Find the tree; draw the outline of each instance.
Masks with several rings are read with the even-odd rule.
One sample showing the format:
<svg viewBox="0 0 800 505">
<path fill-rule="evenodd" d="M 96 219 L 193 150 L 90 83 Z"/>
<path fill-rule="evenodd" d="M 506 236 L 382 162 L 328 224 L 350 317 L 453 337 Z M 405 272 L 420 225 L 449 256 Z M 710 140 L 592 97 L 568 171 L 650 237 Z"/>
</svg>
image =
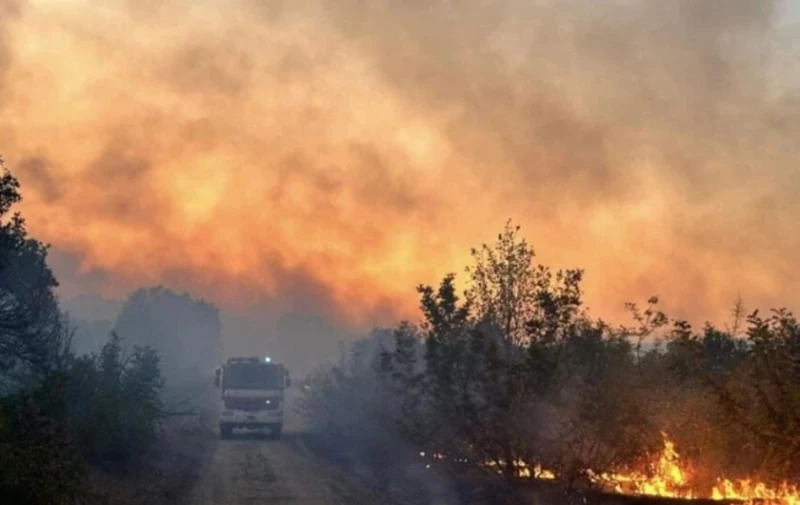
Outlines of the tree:
<svg viewBox="0 0 800 505">
<path fill-rule="evenodd" d="M 11 380 L 9 374 L 23 375 L 28 372 L 35 372 L 40 376 L 55 365 L 63 348 L 59 343 L 64 339 L 67 328 L 58 306 L 55 290 L 58 284 L 47 263 L 47 246 L 28 236 L 24 220 L 19 213 L 8 215 L 12 206 L 21 200 L 18 181 L 1 163 L 2 173 L 0 177 L 0 378 L 8 387 Z"/>
<path fill-rule="evenodd" d="M 722 405 L 728 421 L 725 425 L 746 435 L 750 470 L 756 469 L 770 481 L 785 479 L 795 482 L 800 476 L 800 383 L 800 325 L 794 315 L 786 309 L 776 309 L 766 318 L 755 311 L 747 318 L 746 347 L 744 358 L 741 351 L 732 351 L 730 345 L 719 347 L 716 354 L 729 357 L 727 361 L 735 364 L 723 373 L 707 374 Z M 753 462 L 758 462 L 758 468 L 753 468 Z"/>
<path fill-rule="evenodd" d="M 12 206 L 20 200 L 18 181 L 3 167 L 0 187 L 0 495 L 14 503 L 72 504 L 85 497 L 89 462 L 103 469 L 122 468 L 148 451 L 155 439 L 158 426 L 164 415 L 160 394 L 162 385 L 158 356 L 149 347 L 135 347 L 128 353 L 115 334 L 98 355 L 75 356 L 71 348 L 72 328 L 61 311 L 55 293 L 56 281 L 46 262 L 47 247 L 27 235 L 23 218 L 18 214 L 7 217 Z"/>
<path fill-rule="evenodd" d="M 126 301 L 115 323 L 115 332 L 132 344 L 149 346 L 156 350 L 160 357 L 167 388 L 174 389 L 195 384 L 200 380 L 207 380 L 220 358 L 219 353 L 221 325 L 218 308 L 207 301 L 194 299 L 188 294 L 179 294 L 162 286 L 138 289 Z"/>
<path fill-rule="evenodd" d="M 597 488 L 608 478 L 640 488 L 630 477 L 653 475 L 673 492 L 707 493 L 720 476 L 759 477 L 770 483 L 783 479 L 794 483 L 800 476 L 800 324 L 788 310 L 778 310 L 766 319 L 754 312 L 747 320 L 745 337 L 740 337 L 743 308 L 737 303 L 732 327 L 725 332 L 707 323 L 698 333 L 687 321 L 670 319 L 658 306 L 658 297 L 651 297 L 644 308 L 627 303 L 634 324 L 615 328 L 589 317 L 581 303 L 582 270 L 552 271 L 535 263 L 534 251 L 517 234 L 509 223 L 493 245 L 474 250 L 465 291 L 458 293 L 455 274 L 446 275 L 437 286 L 419 285 L 421 324 L 402 323 L 394 329 L 394 342 L 380 354 L 379 385 L 361 357 L 373 353 L 377 339 L 354 346 L 349 360 L 317 374 L 307 395 L 310 417 L 334 427 L 336 439 L 348 431 L 363 436 L 365 422 L 382 426 L 380 433 L 397 433 L 426 453 L 444 454 L 448 469 L 501 477 L 513 488 L 538 467 L 554 471 L 558 482 L 573 490 L 581 483 Z M 663 466 L 664 434 L 675 444 L 688 473 L 677 476 Z M 398 429 L 393 432 L 386 427 L 393 420 Z"/>
<path fill-rule="evenodd" d="M 437 287 L 419 286 L 421 308 L 424 320 L 419 330 L 426 346 L 422 366 L 408 365 L 415 355 L 400 351 L 409 348 L 407 331 L 399 333 L 395 352 L 385 362 L 393 383 L 402 385 L 419 415 L 416 419 L 409 416 L 407 430 L 415 433 L 420 442 L 430 444 L 455 458 L 488 463 L 499 468 L 508 480 L 515 480 L 522 471 L 520 462 L 531 463 L 554 459 L 547 454 L 548 436 L 559 437 L 548 428 L 560 416 L 563 387 L 572 378 L 577 367 L 567 366 L 566 353 L 581 346 L 570 346 L 571 340 L 594 330 L 581 309 L 581 270 L 551 271 L 547 266 L 534 264 L 535 252 L 518 234 L 519 228 L 508 223 L 494 245 L 472 250 L 474 264 L 467 269 L 469 281 L 462 298 L 457 295 L 454 275 L 447 275 Z"/>
<path fill-rule="evenodd" d="M 119 335 L 112 333 L 108 341 L 97 354 L 86 355 L 76 359 L 71 368 L 66 390 L 70 418 L 72 419 L 78 446 L 88 460 L 98 466 L 108 469 L 119 469 L 148 450 L 156 439 L 156 429 L 165 416 L 160 397 L 163 383 L 156 353 L 149 347 L 135 346 L 131 349 L 127 348 Z"/>
</svg>

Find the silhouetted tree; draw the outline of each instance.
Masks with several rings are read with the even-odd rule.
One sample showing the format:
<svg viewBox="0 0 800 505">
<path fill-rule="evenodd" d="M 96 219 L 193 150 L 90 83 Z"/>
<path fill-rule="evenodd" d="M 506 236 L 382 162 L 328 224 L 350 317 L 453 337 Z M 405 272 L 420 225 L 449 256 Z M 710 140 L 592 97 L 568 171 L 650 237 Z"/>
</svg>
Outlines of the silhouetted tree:
<svg viewBox="0 0 800 505">
<path fill-rule="evenodd" d="M 471 278 L 462 298 L 456 294 L 454 275 L 445 276 L 438 288 L 419 286 L 424 321 L 418 332 L 407 326 L 397 332 L 396 350 L 384 360 L 386 376 L 406 397 L 406 414 L 400 422 L 418 442 L 455 458 L 493 465 L 509 480 L 515 480 L 525 471 L 520 463 L 539 463 L 573 477 L 586 468 L 609 468 L 624 459 L 632 460 L 649 446 L 642 439 L 648 428 L 634 394 L 626 382 L 635 365 L 629 341 L 613 335 L 604 324 L 590 321 L 581 307 L 581 270 L 552 272 L 545 266 L 535 264 L 533 251 L 509 223 L 494 245 L 473 250 L 474 265 L 467 270 Z M 413 340 L 419 338 L 425 342 L 424 355 L 414 352 Z"/>
<path fill-rule="evenodd" d="M 581 307 L 581 270 L 553 271 L 534 262 L 534 251 L 517 235 L 518 229 L 507 225 L 494 244 L 474 250 L 466 289 L 459 295 L 454 274 L 445 276 L 438 286 L 418 286 L 422 321 L 418 326 L 404 322 L 395 328 L 393 345 L 383 344 L 377 383 L 373 359 L 364 367 L 364 348 L 375 348 L 376 339 L 353 346 L 347 361 L 315 374 L 305 401 L 306 414 L 337 437 L 370 423 L 416 444 L 425 454 L 444 453 L 444 464 L 453 471 L 499 476 L 513 486 L 535 471 L 535 464 L 553 471 L 567 488 L 604 485 L 599 474 L 632 471 L 651 473 L 663 447 L 662 431 L 667 433 L 690 466 L 690 483 L 698 493 L 707 493 L 716 478 L 756 476 L 770 482 L 800 479 L 800 324 L 788 310 L 777 310 L 765 319 L 755 312 L 744 322 L 741 299 L 736 302 L 733 322 L 725 332 L 708 323 L 698 332 L 685 320 L 671 320 L 659 307 L 658 297 L 649 298 L 645 307 L 626 303 L 634 323 L 616 328 L 591 318 Z"/>
<path fill-rule="evenodd" d="M 12 206 L 21 200 L 18 181 L 1 163 L 2 171 L 0 178 L 0 380 L 8 386 L 9 374 L 13 372 L 20 376 L 32 371 L 42 374 L 54 366 L 63 348 L 60 344 L 65 335 L 66 329 L 58 305 L 55 293 L 57 282 L 46 262 L 47 246 L 28 236 L 24 220 L 18 213 L 8 216 Z"/>
<path fill-rule="evenodd" d="M 194 299 L 188 294 L 179 294 L 162 286 L 138 289 L 129 297 L 117 319 L 114 331 L 132 344 L 149 346 L 156 350 L 160 357 L 167 388 L 182 387 L 202 379 L 207 381 L 220 358 L 219 354 L 221 325 L 218 308 L 206 301 Z"/>
<path fill-rule="evenodd" d="M 88 495 L 85 478 L 90 463 L 106 468 L 111 463 L 121 468 L 146 452 L 154 441 L 163 412 L 160 401 L 161 379 L 157 356 L 152 349 L 140 346 L 127 355 L 115 335 L 97 355 L 75 357 L 70 348 L 72 331 L 66 317 L 61 313 L 55 293 L 56 281 L 46 262 L 47 249 L 41 242 L 29 237 L 20 214 L 7 217 L 12 205 L 20 200 L 18 181 L 4 167 L 0 182 L 0 495 L 4 502 L 20 504 L 72 504 Z"/>
<path fill-rule="evenodd" d="M 784 479 L 795 481 L 800 478 L 800 324 L 791 312 L 785 309 L 777 309 L 768 317 L 762 317 L 756 310 L 747 319 L 745 351 L 715 335 L 714 348 L 707 351 L 705 376 L 714 387 L 728 421 L 721 425 L 742 434 L 749 450 L 744 454 L 751 465 L 758 463 L 755 469 L 768 480 L 777 481 Z"/>
</svg>

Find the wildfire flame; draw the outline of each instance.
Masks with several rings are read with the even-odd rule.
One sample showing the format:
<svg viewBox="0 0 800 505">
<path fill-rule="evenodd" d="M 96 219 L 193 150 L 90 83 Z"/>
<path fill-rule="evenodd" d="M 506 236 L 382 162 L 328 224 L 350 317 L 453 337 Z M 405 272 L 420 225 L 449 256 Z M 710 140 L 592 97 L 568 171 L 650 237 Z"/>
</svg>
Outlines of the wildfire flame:
<svg viewBox="0 0 800 505">
<path fill-rule="evenodd" d="M 664 448 L 653 468 L 652 474 L 648 476 L 637 472 L 629 473 L 592 475 L 595 483 L 612 483 L 615 492 L 621 493 L 690 499 L 702 497 L 718 500 L 736 500 L 748 503 L 756 503 L 774 505 L 800 505 L 800 490 L 797 486 L 784 483 L 779 486 L 772 488 L 761 482 L 755 482 L 750 479 L 731 480 L 727 479 L 720 479 L 710 492 L 703 496 L 697 496 L 689 487 L 689 474 L 682 465 L 674 443 L 663 433 L 664 439 Z"/>
<path fill-rule="evenodd" d="M 800 488 L 795 485 L 791 485 L 785 482 L 775 488 L 771 488 L 761 482 L 756 483 L 749 479 L 742 479 L 734 481 L 726 479 L 721 479 L 712 491 L 712 499 L 719 500 L 741 500 L 750 503 L 756 502 L 780 505 L 800 505 Z"/>
<path fill-rule="evenodd" d="M 690 499 L 697 498 L 688 485 L 688 479 L 687 472 L 681 467 L 679 455 L 676 450 L 674 444 L 666 435 L 662 434 L 664 438 L 664 447 L 657 461 L 652 465 L 649 473 L 636 472 L 624 473 L 605 473 L 597 474 L 591 471 L 587 472 L 591 480 L 602 487 L 611 485 L 614 491 L 618 493 Z"/>
<path fill-rule="evenodd" d="M 606 490 L 622 494 L 689 499 L 708 498 L 715 500 L 741 501 L 747 504 L 772 505 L 800 505 L 800 486 L 784 483 L 775 487 L 770 487 L 762 482 L 757 482 L 751 479 L 720 479 L 707 494 L 698 494 L 690 486 L 691 476 L 686 464 L 682 462 L 673 441 L 663 432 L 664 446 L 660 454 L 654 460 L 647 472 L 596 473 L 590 470 L 585 471 L 589 478 L 594 484 Z M 514 463 L 518 477 L 545 480 L 552 480 L 556 478 L 556 473 L 537 464 L 531 465 L 517 459 Z M 488 467 L 496 467 L 505 464 L 501 461 L 484 463 Z M 435 453 L 433 459 L 445 459 L 443 454 Z M 425 452 L 419 455 L 425 457 Z"/>
</svg>

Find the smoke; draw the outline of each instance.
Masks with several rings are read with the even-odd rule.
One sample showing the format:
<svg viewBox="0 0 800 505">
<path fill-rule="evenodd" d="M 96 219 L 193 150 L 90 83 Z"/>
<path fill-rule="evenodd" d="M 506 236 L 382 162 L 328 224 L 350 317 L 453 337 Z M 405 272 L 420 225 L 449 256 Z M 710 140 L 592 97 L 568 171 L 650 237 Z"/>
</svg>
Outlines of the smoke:
<svg viewBox="0 0 800 505">
<path fill-rule="evenodd" d="M 103 294 L 119 298 L 139 285 L 164 283 L 214 301 L 239 314 L 274 325 L 285 314 L 306 314 L 326 322 L 319 329 L 386 323 L 415 313 L 414 285 L 463 268 L 470 247 L 489 240 L 509 216 L 519 222 L 546 264 L 587 268 L 586 298 L 596 314 L 619 318 L 623 302 L 660 294 L 667 308 L 681 316 L 721 319 L 739 291 L 749 306 L 798 303 L 793 258 L 799 241 L 792 228 L 800 214 L 797 191 L 798 64 L 787 50 L 796 30 L 780 25 L 786 5 L 776 1 L 568 2 L 544 1 L 233 1 L 97 2 L 82 0 L 66 6 L 58 2 L 1 3 L 0 30 L 1 150 L 21 178 L 26 199 L 23 210 L 34 233 L 77 259 L 64 290 L 79 292 L 81 273 L 104 272 Z"/>
<path fill-rule="evenodd" d="M 5 81 L 6 75 L 11 64 L 13 53 L 12 42 L 7 34 L 7 25 L 19 15 L 21 10 L 21 4 L 15 0 L 2 0 L 0 3 L 0 108 L 3 103 L 2 97 L 6 95 L 7 91 Z"/>
</svg>

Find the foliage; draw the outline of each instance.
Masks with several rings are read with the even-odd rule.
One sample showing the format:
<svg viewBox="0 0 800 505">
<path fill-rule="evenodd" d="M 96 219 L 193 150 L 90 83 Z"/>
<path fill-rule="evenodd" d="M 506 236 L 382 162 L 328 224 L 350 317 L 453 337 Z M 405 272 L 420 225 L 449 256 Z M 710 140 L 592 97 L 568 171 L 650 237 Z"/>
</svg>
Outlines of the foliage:
<svg viewBox="0 0 800 505">
<path fill-rule="evenodd" d="M 717 350 L 715 357 L 722 356 L 727 358 L 723 363 L 722 373 L 706 364 L 705 373 L 718 396 L 731 429 L 742 433 L 749 446 L 747 453 L 752 464 L 757 462 L 759 471 L 769 479 L 786 479 L 797 481 L 800 477 L 800 381 L 800 325 L 795 317 L 785 309 L 773 310 L 769 317 L 762 317 L 756 310 L 747 319 L 746 341 L 747 347 L 742 350 L 732 350 L 729 343 Z"/>
<path fill-rule="evenodd" d="M 107 470 L 123 470 L 148 450 L 155 439 L 163 411 L 160 397 L 162 382 L 158 356 L 152 348 L 136 347 L 129 353 L 125 351 L 118 336 L 113 335 L 98 355 L 76 356 L 71 352 L 72 330 L 67 318 L 61 313 L 55 293 L 56 281 L 46 262 L 47 247 L 28 236 L 21 216 L 0 220 L 0 496 L 9 503 L 30 504 L 68 504 L 87 497 L 85 476 L 91 465 Z M 18 181 L 4 168 L 0 181 L 0 218 L 5 218 L 13 205 L 20 200 Z"/>
<path fill-rule="evenodd" d="M 156 439 L 158 426 L 163 416 L 160 400 L 161 381 L 157 357 L 151 348 L 138 348 L 126 356 L 119 337 L 113 334 L 99 355 L 72 357 L 63 369 L 52 373 L 30 390 L 4 397 L 0 405 L 0 448 L 2 452 L 0 470 L 0 495 L 17 496 L 20 503 L 68 503 L 77 497 L 88 464 L 109 471 L 122 471 L 140 456 L 146 453 Z"/>
<path fill-rule="evenodd" d="M 625 371 L 634 370 L 629 341 L 614 336 L 602 322 L 592 322 L 581 309 L 581 270 L 553 271 L 534 262 L 535 254 L 525 241 L 518 238 L 518 229 L 507 225 L 495 244 L 473 251 L 474 265 L 466 270 L 471 278 L 462 302 L 456 294 L 453 275 L 447 276 L 436 290 L 429 286 L 419 286 L 424 319 L 421 337 L 425 343 L 422 372 L 409 372 L 408 357 L 395 353 L 386 363 L 393 380 L 406 384 L 404 391 L 425 405 L 416 409 L 426 414 L 419 419 L 407 415 L 401 422 L 415 424 L 407 429 L 417 434 L 419 443 L 430 444 L 454 458 L 493 464 L 510 480 L 516 480 L 522 472 L 518 462 L 537 462 L 573 480 L 586 468 L 606 469 L 625 459 L 635 459 L 649 446 L 647 438 L 650 433 L 636 391 L 627 387 Z M 399 372 L 396 366 L 404 361 L 406 372 Z"/>
<path fill-rule="evenodd" d="M 8 216 L 11 207 L 21 200 L 18 180 L 1 164 L 2 172 L 0 179 L 0 388 L 10 389 L 17 386 L 16 377 L 34 373 L 40 376 L 52 369 L 61 350 L 59 343 L 63 335 L 63 320 L 59 311 L 55 291 L 57 282 L 46 262 L 47 246 L 28 236 L 24 220 L 18 213 Z"/>
<path fill-rule="evenodd" d="M 194 299 L 188 294 L 179 294 L 162 286 L 143 288 L 133 293 L 126 302 L 116 321 L 115 331 L 132 343 L 138 345 L 149 346 L 156 350 L 161 358 L 166 385 L 171 391 L 182 388 L 176 395 L 185 397 L 184 386 L 199 383 L 204 386 L 210 373 L 219 362 L 220 337 L 221 325 L 218 308 L 208 302 Z"/>
<path fill-rule="evenodd" d="M 800 481 L 800 325 L 791 313 L 780 309 L 765 318 L 755 312 L 745 319 L 741 301 L 736 304 L 733 323 L 724 331 L 708 323 L 697 333 L 687 321 L 669 319 L 653 296 L 642 309 L 632 302 L 626 305 L 633 320 L 630 326 L 613 327 L 590 317 L 581 305 L 582 270 L 553 271 L 535 263 L 535 253 L 509 223 L 493 245 L 474 250 L 465 291 L 459 295 L 454 274 L 446 275 L 437 286 L 418 286 L 422 319 L 418 326 L 404 322 L 395 329 L 393 346 L 383 341 L 377 384 L 373 367 L 335 365 L 314 375 L 314 393 L 307 396 L 305 413 L 311 420 L 341 423 L 361 400 L 353 427 L 372 424 L 415 444 L 422 452 L 446 454 L 451 470 L 487 472 L 514 485 L 529 480 L 528 472 L 536 463 L 555 472 L 563 486 L 593 485 L 585 472 L 649 471 L 648 463 L 662 448 L 661 432 L 668 432 L 691 467 L 692 483 L 701 488 L 722 475 L 732 477 L 756 476 L 766 481 Z M 355 385 L 369 385 L 369 394 Z"/>
<path fill-rule="evenodd" d="M 137 455 L 145 452 L 156 439 L 158 425 L 164 415 L 160 396 L 162 384 L 157 355 L 151 348 L 137 347 L 127 356 L 119 336 L 114 333 L 98 355 L 83 356 L 75 359 L 70 370 L 67 395 L 71 418 L 75 425 L 77 441 L 87 459 L 93 463 L 105 468 L 118 469 Z"/>
<path fill-rule="evenodd" d="M 57 504 L 71 503 L 79 496 L 82 478 L 85 468 L 64 415 L 65 407 L 63 382 L 54 376 L 32 391 L 2 398 L 0 402 L 0 494 L 10 503 L 38 505 L 42 503 Z"/>
</svg>

